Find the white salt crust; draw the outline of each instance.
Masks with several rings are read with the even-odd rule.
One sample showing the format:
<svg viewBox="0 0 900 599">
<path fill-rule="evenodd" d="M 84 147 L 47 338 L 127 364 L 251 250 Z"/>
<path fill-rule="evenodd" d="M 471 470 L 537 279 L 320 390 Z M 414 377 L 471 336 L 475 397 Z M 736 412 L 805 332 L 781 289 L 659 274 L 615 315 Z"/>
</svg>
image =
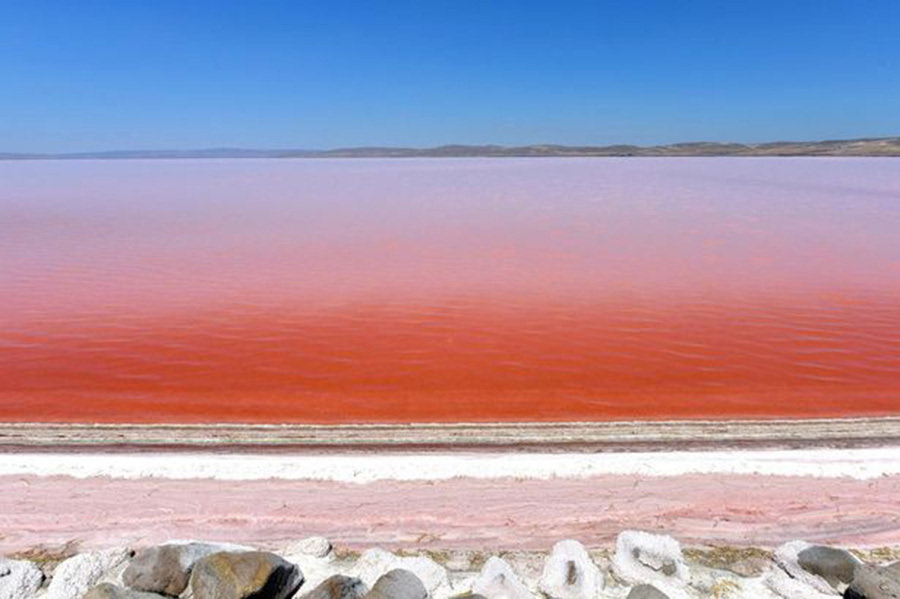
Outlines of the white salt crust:
<svg viewBox="0 0 900 599">
<path fill-rule="evenodd" d="M 555 478 L 583 478 L 605 475 L 636 475 L 652 477 L 680 476 L 694 474 L 751 475 L 867 479 L 900 475 L 900 446 L 857 449 L 762 450 L 587 453 L 440 453 L 294 455 L 172 453 L 152 454 L 80 453 L 73 454 L 23 453 L 0 454 L 0 476 L 20 475 L 67 476 L 78 478 L 103 477 L 134 479 L 153 477 L 171 479 L 259 480 L 271 479 L 332 481 L 346 483 L 368 483 L 381 480 L 406 481 L 445 480 L 455 478 L 491 479 L 508 478 L 545 480 Z"/>
</svg>

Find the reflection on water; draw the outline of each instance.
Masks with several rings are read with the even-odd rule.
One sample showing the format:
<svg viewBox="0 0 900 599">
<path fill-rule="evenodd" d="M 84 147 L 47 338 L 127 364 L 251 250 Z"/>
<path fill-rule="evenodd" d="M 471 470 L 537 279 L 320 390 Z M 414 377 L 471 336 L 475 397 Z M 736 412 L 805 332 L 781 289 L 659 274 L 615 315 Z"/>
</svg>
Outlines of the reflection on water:
<svg viewBox="0 0 900 599">
<path fill-rule="evenodd" d="M 161 421 L 441 421 L 766 416 L 830 416 L 900 412 L 900 164 L 890 159 L 689 159 L 256 160 L 0 162 L 0 420 Z"/>
</svg>

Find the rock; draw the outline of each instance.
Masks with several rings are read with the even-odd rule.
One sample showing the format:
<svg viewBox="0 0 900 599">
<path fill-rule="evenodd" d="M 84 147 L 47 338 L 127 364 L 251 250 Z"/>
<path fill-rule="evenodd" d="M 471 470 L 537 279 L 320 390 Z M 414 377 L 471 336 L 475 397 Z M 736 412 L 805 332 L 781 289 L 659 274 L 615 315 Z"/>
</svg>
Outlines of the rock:
<svg viewBox="0 0 900 599">
<path fill-rule="evenodd" d="M 40 587 L 43 580 L 43 574 L 38 566 L 28 561 L 4 559 L 0 558 L 0 599 L 25 599 L 33 595 Z"/>
<path fill-rule="evenodd" d="M 297 566 L 272 553 L 256 551 L 247 552 L 219 552 L 200 559 L 194 564 L 189 581 L 190 590 L 194 599 L 245 599 L 249 597 L 256 599 L 286 599 L 292 597 L 304 581 L 303 574 Z"/>
<path fill-rule="evenodd" d="M 856 568 L 862 563 L 848 551 L 825 546 L 810 546 L 798 552 L 797 557 L 798 564 L 803 570 L 820 577 L 830 584 L 833 588 L 843 590 L 853 579 Z"/>
<path fill-rule="evenodd" d="M 318 558 L 333 557 L 333 549 L 332 545 L 328 539 L 318 536 L 312 536 L 293 543 L 284 549 L 283 555 L 294 555 L 298 554 Z"/>
<path fill-rule="evenodd" d="M 766 575 L 763 580 L 765 588 L 772 592 L 778 597 L 785 599 L 834 599 L 836 592 L 832 589 L 826 594 L 819 591 L 805 583 L 790 576 L 787 572 L 777 567 L 770 570 Z"/>
<path fill-rule="evenodd" d="M 111 583 L 102 583 L 93 587 L 84 595 L 83 599 L 164 599 L 164 596 L 154 593 L 150 593 L 129 589 L 115 585 Z"/>
<path fill-rule="evenodd" d="M 315 588 L 330 578 L 344 573 L 339 567 L 334 551 L 329 541 L 323 537 L 311 537 L 289 544 L 280 553 L 287 560 L 298 565 L 303 573 L 305 580 L 304 585 L 309 588 Z"/>
<path fill-rule="evenodd" d="M 301 599 L 358 599 L 364 596 L 368 590 L 366 586 L 360 579 L 340 575 L 336 575 L 327 579 L 317 586 L 310 592 L 302 596 Z"/>
<path fill-rule="evenodd" d="M 564 540 L 555 544 L 550 555 L 546 560 L 539 584 L 540 590 L 548 596 L 554 599 L 593 599 L 604 586 L 602 577 L 599 569 L 591 559 L 583 545 L 577 541 L 571 540 Z"/>
<path fill-rule="evenodd" d="M 824 578 L 815 573 L 808 571 L 799 564 L 799 553 L 814 547 L 803 541 L 791 541 L 780 546 L 773 552 L 773 558 L 778 567 L 799 583 L 821 594 L 828 595 L 839 595 L 840 593 Z"/>
<path fill-rule="evenodd" d="M 427 599 L 429 594 L 421 580 L 410 571 L 401 569 L 394 569 L 381 576 L 375 583 L 371 591 L 365 595 L 365 599 Z"/>
<path fill-rule="evenodd" d="M 79 554 L 67 559 L 58 565 L 50 581 L 45 599 L 80 599 L 90 588 L 96 584 L 111 570 L 125 562 L 133 554 L 127 549 L 111 549 L 110 550 Z"/>
<path fill-rule="evenodd" d="M 123 573 L 122 580 L 127 587 L 137 590 L 174 596 L 180 595 L 187 587 L 192 567 L 196 561 L 217 552 L 232 550 L 252 550 L 231 545 L 196 542 L 170 543 L 145 549 L 137 553 Z"/>
<path fill-rule="evenodd" d="M 642 584 L 632 588 L 627 597 L 627 599 L 669 599 L 667 595 L 652 585 Z"/>
<path fill-rule="evenodd" d="M 498 557 L 492 557 L 487 560 L 472 586 L 472 593 L 483 596 L 489 599 L 532 599 L 532 594 L 526 586 L 521 582 L 507 562 Z"/>
<path fill-rule="evenodd" d="M 446 569 L 435 561 L 425 556 L 417 556 L 399 557 L 380 548 L 374 548 L 364 552 L 350 570 L 350 574 L 358 577 L 368 586 L 373 589 L 378 579 L 390 571 L 398 569 L 406 570 L 414 574 L 425 587 L 428 594 L 434 597 L 449 597 L 452 593 L 452 589 Z"/>
<path fill-rule="evenodd" d="M 669 596 L 678 599 L 688 596 L 686 588 L 690 581 L 690 574 L 682 553 L 680 545 L 674 538 L 664 535 L 658 535 L 637 531 L 626 531 L 617 536 L 616 549 L 612 561 L 614 571 L 617 577 L 631 585 L 651 584 Z"/>
<path fill-rule="evenodd" d="M 900 572 L 890 567 L 875 567 L 860 565 L 857 569 L 854 577 L 844 594 L 844 599 L 900 599 Z"/>
<path fill-rule="evenodd" d="M 307 589 L 312 589 L 318 586 L 333 576 L 344 574 L 344 571 L 333 557 L 327 558 L 318 558 L 303 554 L 284 554 L 284 559 L 298 566 L 304 577 L 304 587 Z"/>
</svg>

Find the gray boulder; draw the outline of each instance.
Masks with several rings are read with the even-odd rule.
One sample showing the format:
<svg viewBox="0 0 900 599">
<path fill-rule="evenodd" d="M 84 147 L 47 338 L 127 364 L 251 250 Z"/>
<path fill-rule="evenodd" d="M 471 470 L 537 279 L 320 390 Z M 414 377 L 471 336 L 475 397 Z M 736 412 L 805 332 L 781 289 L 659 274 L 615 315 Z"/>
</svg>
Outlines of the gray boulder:
<svg viewBox="0 0 900 599">
<path fill-rule="evenodd" d="M 834 589 L 843 588 L 853 580 L 856 568 L 860 565 L 860 561 L 847 551 L 825 546 L 811 546 L 798 552 L 797 561 L 801 568 L 826 580 Z"/>
<path fill-rule="evenodd" d="M 627 599 L 669 599 L 667 595 L 652 585 L 642 584 L 632 588 L 627 597 Z"/>
<path fill-rule="evenodd" d="M 340 575 L 336 575 L 328 578 L 311 591 L 302 596 L 301 599 L 358 599 L 364 596 L 367 592 L 367 588 L 363 582 L 357 578 Z"/>
<path fill-rule="evenodd" d="M 136 590 L 173 596 L 179 596 L 187 586 L 192 568 L 197 561 L 214 553 L 235 549 L 235 546 L 207 543 L 191 542 L 189 543 L 172 543 L 148 548 L 138 552 L 123 573 L 122 580 L 127 587 Z"/>
<path fill-rule="evenodd" d="M 0 558 L 0 599 L 25 599 L 37 592 L 43 580 L 43 575 L 40 569 L 33 563 L 28 561 L 4 559 Z"/>
<path fill-rule="evenodd" d="M 900 572 L 890 567 L 873 567 L 865 565 L 861 565 L 856 568 L 856 574 L 844 594 L 844 599 L 900 599 Z"/>
<path fill-rule="evenodd" d="M 294 595 L 303 582 L 303 574 L 297 566 L 272 553 L 255 551 L 248 552 L 219 552 L 200 559 L 194 564 L 189 581 L 190 590 L 194 599 L 286 599 Z"/>
<path fill-rule="evenodd" d="M 84 595 L 83 599 L 165 599 L 162 595 L 133 590 L 118 586 L 111 583 L 102 583 L 93 587 Z"/>
<path fill-rule="evenodd" d="M 409 571 L 401 569 L 394 569 L 381 576 L 370 591 L 365 595 L 365 599 L 427 599 L 428 593 L 421 580 Z"/>
</svg>

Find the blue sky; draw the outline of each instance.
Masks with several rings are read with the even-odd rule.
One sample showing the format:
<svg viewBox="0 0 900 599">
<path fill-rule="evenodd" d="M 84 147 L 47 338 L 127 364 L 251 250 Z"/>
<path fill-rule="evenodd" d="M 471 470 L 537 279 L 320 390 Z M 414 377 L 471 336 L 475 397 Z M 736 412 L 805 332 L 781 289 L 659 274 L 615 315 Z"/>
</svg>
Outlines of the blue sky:
<svg viewBox="0 0 900 599">
<path fill-rule="evenodd" d="M 364 145 L 517 144 L 550 142 L 567 144 L 658 143 L 693 140 L 750 141 L 900 135 L 900 0 L 590 1 L 543 0 L 361 1 L 80 1 L 0 0 L 0 151 L 80 151 L 106 149 L 170 149 L 212 147 L 321 148 Z"/>
</svg>

